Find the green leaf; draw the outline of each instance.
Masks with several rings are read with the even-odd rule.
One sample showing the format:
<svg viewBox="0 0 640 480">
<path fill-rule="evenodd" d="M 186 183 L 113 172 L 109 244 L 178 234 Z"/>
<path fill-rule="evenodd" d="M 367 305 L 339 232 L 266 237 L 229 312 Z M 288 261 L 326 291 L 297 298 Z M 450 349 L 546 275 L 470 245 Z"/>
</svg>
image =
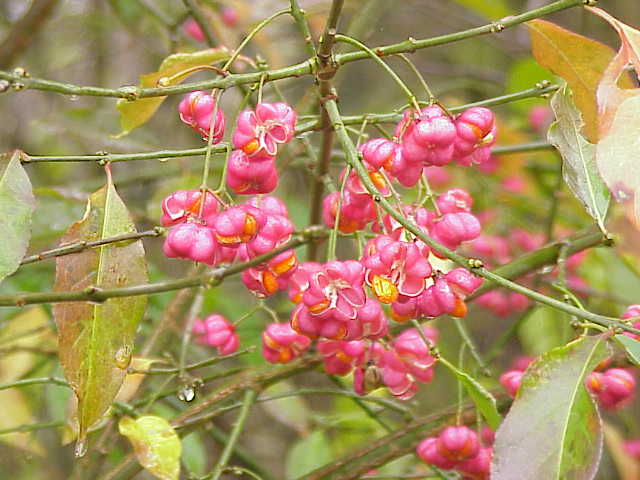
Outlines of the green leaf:
<svg viewBox="0 0 640 480">
<path fill-rule="evenodd" d="M 605 335 L 600 335 L 581 338 L 544 354 L 531 364 L 524 375 L 521 388 L 509 412 L 496 434 L 491 480 L 541 480 L 565 480 L 592 479 L 596 473 L 602 450 L 603 433 L 599 412 L 584 385 L 585 376 L 601 361 L 608 356 Z"/>
<path fill-rule="evenodd" d="M 523 58 L 512 63 L 507 74 L 505 89 L 506 93 L 511 93 L 529 89 L 537 83 L 552 80 L 551 76 L 548 70 L 539 65 L 533 58 Z M 523 115 L 524 119 L 534 105 L 546 105 L 548 100 L 537 98 L 530 98 L 515 102 L 508 103 L 509 108 Z"/>
<path fill-rule="evenodd" d="M 524 348 L 527 354 L 537 356 L 552 349 L 565 344 L 570 338 L 568 335 L 572 332 L 562 317 L 562 313 L 549 307 L 541 305 L 530 312 L 522 322 L 518 329 L 518 337 Z"/>
<path fill-rule="evenodd" d="M 0 218 L 2 218 L 0 225 L 0 282 L 8 275 L 16 271 L 25 254 L 30 240 L 32 216 L 35 209 L 35 199 L 30 181 L 21 163 L 21 158 L 27 155 L 16 149 L 14 152 L 0 155 Z"/>
<path fill-rule="evenodd" d="M 527 22 L 531 39 L 532 53 L 539 64 L 565 80 L 573 91 L 575 104 L 582 114 L 585 124 L 583 133 L 589 141 L 594 142 L 598 139 L 598 114 L 596 100 L 596 90 L 605 70 L 613 58 L 615 53 L 611 48 L 604 44 L 562 28 L 548 21 L 537 19 Z M 626 77 L 622 81 L 629 82 L 630 78 Z"/>
<path fill-rule="evenodd" d="M 292 446 L 288 452 L 286 460 L 286 478 L 291 479 L 300 477 L 330 462 L 332 458 L 330 444 L 325 432 L 321 430 L 317 430 L 306 437 L 298 441 Z"/>
<path fill-rule="evenodd" d="M 614 336 L 614 340 L 624 349 L 627 356 L 630 361 L 636 366 L 640 366 L 640 342 L 637 340 L 628 336 L 619 334 Z"/>
<path fill-rule="evenodd" d="M 548 133 L 548 139 L 559 151 L 563 160 L 562 172 L 565 181 L 574 194 L 582 203 L 587 211 L 597 222 L 601 230 L 605 231 L 604 223 L 610 200 L 610 193 L 599 173 L 596 163 L 596 146 L 586 140 L 580 133 L 584 124 L 582 118 L 573 101 L 571 90 L 566 85 L 554 94 L 551 104 L 556 120 L 550 127 Z"/>
<path fill-rule="evenodd" d="M 180 472 L 180 458 L 182 447 L 180 439 L 173 428 L 164 418 L 152 415 L 147 415 L 134 419 L 125 415 L 119 422 L 119 432 L 128 438 L 132 444 L 139 463 L 147 470 L 159 479 L 166 480 L 178 480 Z"/>
<path fill-rule="evenodd" d="M 478 381 L 468 374 L 462 371 L 447 361 L 441 358 L 441 363 L 454 373 L 457 378 L 464 386 L 475 405 L 485 419 L 487 423 L 493 430 L 497 429 L 501 422 L 502 418 L 497 409 L 496 401 L 492 394 L 483 387 Z"/>
<path fill-rule="evenodd" d="M 229 59 L 230 53 L 225 47 L 219 47 L 188 53 L 179 53 L 173 54 L 164 59 L 158 71 L 140 75 L 140 88 L 156 87 L 159 80 L 164 77 L 169 78 L 185 70 L 196 67 L 208 65 Z M 119 137 L 129 134 L 134 129 L 144 124 L 150 119 L 166 98 L 165 96 L 139 99 L 132 101 L 122 99 L 117 102 L 117 108 L 120 113 L 120 124 L 122 131 L 118 136 Z M 165 86 L 175 85 L 186 78 L 188 73 L 174 78 L 165 84 Z"/>
<path fill-rule="evenodd" d="M 53 310 L 58 330 L 59 355 L 67 379 L 73 388 L 78 400 L 78 455 L 82 454 L 86 446 L 85 438 L 88 428 L 101 418 L 120 389 L 130 362 L 136 328 L 145 310 L 146 296 L 110 298 L 103 303 L 81 302 L 59 303 L 54 305 Z M 138 240 L 105 245 L 56 259 L 55 291 L 79 291 L 90 287 L 105 288 L 126 287 L 147 283 L 147 270 L 142 242 Z M 72 225 L 62 239 L 61 244 L 82 241 L 93 241 L 121 234 L 135 232 L 135 227 L 125 205 L 118 195 L 108 174 L 108 184 L 90 196 L 84 218 Z"/>
</svg>

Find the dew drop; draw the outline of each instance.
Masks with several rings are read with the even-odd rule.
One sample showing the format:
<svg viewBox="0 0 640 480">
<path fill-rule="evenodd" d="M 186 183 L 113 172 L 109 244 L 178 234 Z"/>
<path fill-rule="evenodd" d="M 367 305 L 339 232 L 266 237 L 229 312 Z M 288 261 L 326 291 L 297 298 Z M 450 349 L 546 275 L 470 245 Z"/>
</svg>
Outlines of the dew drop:
<svg viewBox="0 0 640 480">
<path fill-rule="evenodd" d="M 132 353 L 132 349 L 129 345 L 125 345 L 118 349 L 115 355 L 115 362 L 117 367 L 124 370 L 129 366 L 131 358 Z"/>
<path fill-rule="evenodd" d="M 187 386 L 183 388 L 178 392 L 178 399 L 184 402 L 190 402 L 194 400 L 196 394 L 194 389 L 193 386 Z"/>
<path fill-rule="evenodd" d="M 166 158 L 161 158 L 157 159 L 157 161 L 165 163 L 168 162 L 169 158 L 168 158 L 164 157 Z"/>
<path fill-rule="evenodd" d="M 74 454 L 76 458 L 80 458 L 84 456 L 87 452 L 88 448 L 88 442 L 86 438 L 87 437 L 79 439 L 76 443 L 75 446 Z"/>
<path fill-rule="evenodd" d="M 71 95 L 67 98 L 71 101 L 74 102 L 79 100 L 79 96 L 77 95 Z"/>
</svg>

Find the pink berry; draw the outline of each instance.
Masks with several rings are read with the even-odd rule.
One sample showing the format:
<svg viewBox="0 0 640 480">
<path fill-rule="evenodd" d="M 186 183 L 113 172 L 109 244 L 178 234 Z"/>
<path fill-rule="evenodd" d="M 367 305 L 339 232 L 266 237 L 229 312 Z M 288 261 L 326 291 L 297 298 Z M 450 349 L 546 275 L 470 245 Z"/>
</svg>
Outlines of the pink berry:
<svg viewBox="0 0 640 480">
<path fill-rule="evenodd" d="M 436 201 L 440 212 L 444 214 L 449 213 L 470 212 L 473 204 L 473 200 L 469 193 L 463 189 L 457 188 L 449 190 L 438 196 Z"/>
<path fill-rule="evenodd" d="M 471 459 L 478 455 L 480 448 L 480 444 L 476 432 L 465 426 L 452 426 L 444 429 L 438 437 L 436 444 L 436 448 L 439 454 L 448 459 L 457 462 Z"/>
<path fill-rule="evenodd" d="M 538 132 L 544 132 L 549 126 L 553 119 L 553 113 L 549 107 L 540 105 L 532 108 L 529 112 L 529 123 L 532 129 Z"/>
<path fill-rule="evenodd" d="M 169 232 L 165 241 L 163 249 L 166 256 L 172 258 L 182 258 L 213 265 L 217 264 L 219 246 L 216 240 L 213 230 L 202 225 L 194 223 L 182 223 L 172 228 Z"/>
<path fill-rule="evenodd" d="M 263 345 L 262 352 L 266 360 L 271 363 L 288 363 L 298 357 L 309 348 L 311 342 L 309 338 L 296 332 L 286 323 L 271 323 L 264 330 L 262 336 Z"/>
<path fill-rule="evenodd" d="M 500 382 L 506 391 L 512 398 L 515 397 L 521 385 L 523 374 L 524 376 L 524 371 L 518 370 L 511 370 L 504 373 L 500 376 Z"/>
<path fill-rule="evenodd" d="M 161 224 L 166 227 L 171 226 L 190 221 L 198 223 L 202 223 L 208 226 L 212 224 L 220 208 L 220 201 L 210 192 L 205 190 L 203 206 L 203 192 L 199 189 L 192 190 L 179 190 L 171 194 L 164 199 L 162 203 L 162 211 Z"/>
<path fill-rule="evenodd" d="M 319 352 L 323 357 L 325 370 L 328 374 L 335 375 L 347 375 L 354 367 L 362 364 L 364 356 L 367 346 L 364 341 L 319 341 L 317 347 Z"/>
<path fill-rule="evenodd" d="M 470 213 L 466 212 L 459 212 L 457 213 L 447 213 L 442 216 L 439 221 L 436 221 L 430 231 L 431 236 L 437 241 L 447 247 L 453 249 L 457 248 L 461 243 L 470 241 L 475 239 L 481 234 L 481 225 L 476 217 Z M 434 251 L 434 254 L 441 255 Z"/>
<path fill-rule="evenodd" d="M 437 448 L 437 442 L 438 438 L 432 437 L 427 437 L 419 443 L 416 450 L 419 457 L 424 461 L 429 464 L 445 470 L 449 470 L 455 467 L 457 462 L 449 459 L 440 454 Z"/>
<path fill-rule="evenodd" d="M 239 16 L 238 12 L 234 7 L 228 6 L 224 6 L 221 10 L 221 17 L 222 21 L 227 27 L 232 28 L 237 27 L 239 20 Z"/>
<path fill-rule="evenodd" d="M 637 460 L 640 460 L 640 440 L 630 440 L 624 442 L 623 447 L 626 453 Z"/>
<path fill-rule="evenodd" d="M 196 320 L 193 327 L 193 332 L 196 337 L 196 342 L 219 348 L 217 352 L 221 355 L 228 355 L 234 353 L 239 347 L 239 340 L 235 330 L 235 326 L 222 316 L 217 314 L 213 314 L 208 316 L 202 320 Z"/>
<path fill-rule="evenodd" d="M 284 103 L 262 103 L 257 105 L 255 110 L 245 110 L 239 115 L 236 129 L 233 135 L 233 144 L 235 148 L 243 150 L 248 156 L 258 158 L 276 156 L 278 145 L 289 142 L 294 137 L 297 116 L 294 110 L 288 105 Z"/>
<path fill-rule="evenodd" d="M 250 205 L 241 205 L 228 208 L 217 216 L 212 226 L 215 231 L 217 241 L 222 245 L 229 247 L 236 247 L 243 243 L 247 243 L 254 239 L 259 231 L 264 225 L 266 221 L 266 216 L 262 211 Z"/>
<path fill-rule="evenodd" d="M 493 453 L 493 449 L 489 447 L 480 448 L 480 449 L 476 456 L 467 460 L 461 462 L 456 465 L 455 469 L 461 473 L 463 480 L 485 480 L 489 479 Z"/>
<path fill-rule="evenodd" d="M 196 41 L 202 43 L 205 41 L 205 37 L 200 27 L 194 19 L 190 18 L 184 23 L 183 28 L 185 33 Z"/>
<path fill-rule="evenodd" d="M 366 142 L 359 147 L 359 151 L 362 155 L 365 164 L 369 170 L 374 171 L 378 170 L 383 167 L 387 170 L 391 170 L 393 160 L 398 151 L 401 148 L 399 144 L 385 138 L 375 138 Z"/>
<path fill-rule="evenodd" d="M 233 191 L 239 194 L 249 195 L 270 193 L 277 187 L 278 181 L 278 173 L 276 169 L 275 160 L 270 157 L 262 157 L 256 160 L 252 160 L 248 155 L 241 150 L 236 150 L 231 153 L 228 161 L 227 184 Z"/>
<path fill-rule="evenodd" d="M 203 139 L 208 139 L 213 115 L 215 110 L 215 122 L 213 126 L 213 144 L 219 143 L 223 139 L 225 128 L 225 118 L 222 109 L 213 96 L 206 92 L 200 91 L 194 91 L 183 98 L 179 105 L 180 118 L 185 123 L 202 135 Z"/>
</svg>

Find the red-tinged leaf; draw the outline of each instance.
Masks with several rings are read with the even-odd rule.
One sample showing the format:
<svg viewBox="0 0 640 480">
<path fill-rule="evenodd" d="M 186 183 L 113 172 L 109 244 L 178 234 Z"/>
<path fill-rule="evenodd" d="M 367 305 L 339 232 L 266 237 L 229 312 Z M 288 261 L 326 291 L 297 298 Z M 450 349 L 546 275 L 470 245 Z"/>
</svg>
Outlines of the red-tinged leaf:
<svg viewBox="0 0 640 480">
<path fill-rule="evenodd" d="M 157 72 L 140 75 L 140 88 L 155 87 L 161 78 L 169 79 L 171 76 L 171 81 L 166 81 L 164 85 L 168 86 L 177 84 L 186 78 L 189 74 L 174 76 L 186 70 L 208 65 L 229 59 L 230 52 L 224 47 L 219 47 L 188 53 L 179 53 L 173 54 L 164 59 Z M 117 137 L 127 135 L 132 130 L 144 124 L 150 119 L 166 98 L 166 97 L 150 97 L 131 101 L 124 99 L 118 101 L 117 108 L 120 113 L 120 124 L 122 131 Z"/>
<path fill-rule="evenodd" d="M 640 31 L 633 28 L 621 22 L 603 10 L 595 7 L 587 7 L 588 10 L 604 19 L 612 25 L 620 37 L 621 45 L 615 57 L 610 63 L 605 71 L 598 88 L 597 95 L 598 106 L 600 114 L 599 137 L 603 138 L 609 131 L 617 110 L 621 103 L 630 98 L 640 94 L 640 89 L 632 89 L 633 84 L 619 84 L 619 78 L 628 79 L 625 68 L 629 63 L 633 65 L 640 79 Z"/>
<path fill-rule="evenodd" d="M 602 76 L 615 54 L 611 48 L 599 42 L 567 30 L 547 21 L 537 19 L 527 22 L 532 44 L 532 53 L 540 65 L 566 80 L 574 95 L 574 102 L 582 114 L 585 124 L 582 132 L 589 141 L 596 143 L 598 136 L 598 113 L 596 99 L 596 92 Z M 629 78 L 625 80 L 631 85 Z"/>
<path fill-rule="evenodd" d="M 21 163 L 21 158 L 27 155 L 17 149 L 13 152 L 0 155 L 0 216 L 1 220 L 0 225 L 0 282 L 18 268 L 26 252 L 29 243 L 31 232 L 31 220 L 36 204 L 30 181 Z"/>
<path fill-rule="evenodd" d="M 130 362 L 136 328 L 144 312 L 146 304 L 146 296 L 110 298 L 102 303 L 81 302 L 59 303 L 54 306 L 54 314 L 58 330 L 59 353 L 64 372 L 78 399 L 78 421 L 79 427 L 77 453 L 81 455 L 86 448 L 86 431 L 96 422 L 100 420 L 120 389 Z M 148 281 L 146 265 L 142 243 L 138 241 L 105 245 L 71 255 L 58 257 L 56 264 L 55 290 L 60 291 L 78 291 L 94 286 L 100 288 L 124 287 L 143 284 Z M 71 226 L 62 239 L 62 244 L 80 241 L 93 241 L 135 231 L 135 227 L 125 206 L 116 191 L 109 175 L 107 185 L 91 195 L 84 218 Z"/>
<path fill-rule="evenodd" d="M 496 434 L 491 480 L 589 480 L 595 477 L 602 450 L 602 426 L 597 408 L 584 385 L 584 378 L 597 364 L 608 356 L 605 334 L 578 339 L 568 344 L 545 353 L 530 365 L 523 378 L 522 385 L 510 410 Z"/>
</svg>

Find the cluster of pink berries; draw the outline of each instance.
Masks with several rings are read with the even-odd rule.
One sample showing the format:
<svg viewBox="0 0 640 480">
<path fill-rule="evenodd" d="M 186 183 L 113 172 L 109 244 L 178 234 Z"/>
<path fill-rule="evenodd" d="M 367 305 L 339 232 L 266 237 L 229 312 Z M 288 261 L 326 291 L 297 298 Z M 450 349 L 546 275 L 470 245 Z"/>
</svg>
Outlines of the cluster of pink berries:
<svg viewBox="0 0 640 480">
<path fill-rule="evenodd" d="M 240 343 L 234 325 L 221 315 L 217 314 L 212 314 L 203 319 L 196 319 L 194 323 L 192 332 L 195 336 L 196 342 L 205 345 L 217 348 L 220 355 L 228 355 L 237 351 Z"/>
<path fill-rule="evenodd" d="M 451 426 L 446 428 L 436 437 L 427 437 L 419 443 L 416 450 L 419 457 L 427 463 L 444 470 L 456 470 L 464 480 L 483 480 L 489 478 L 493 449 L 491 445 L 493 435 L 483 435 L 482 442 L 477 433 L 465 426 Z"/>
<path fill-rule="evenodd" d="M 406 111 L 401 122 L 397 125 L 394 140 L 375 138 L 364 143 L 359 150 L 371 180 L 384 196 L 391 195 L 391 190 L 388 181 L 394 179 L 407 188 L 417 184 L 427 168 L 440 167 L 455 161 L 462 165 L 483 164 L 490 158 L 490 149 L 495 141 L 496 128 L 494 115 L 490 110 L 482 107 L 472 107 L 453 120 L 440 106 L 432 105 L 418 112 Z M 323 219 L 328 226 L 333 228 L 338 218 L 338 228 L 344 233 L 351 233 L 363 229 L 377 218 L 374 199 L 369 195 L 356 174 L 352 172 L 346 182 L 344 191 L 331 193 L 324 199 Z M 447 215 L 468 212 L 464 205 L 460 209 L 454 204 L 453 211 L 442 211 L 444 218 L 434 218 L 435 230 L 444 233 L 443 238 L 436 238 L 452 248 L 459 243 L 476 237 L 479 233 L 479 226 L 474 221 L 470 226 L 465 223 L 465 214 L 447 219 Z M 452 231 L 451 227 L 457 228 L 464 239 L 448 238 Z M 347 174 L 343 170 L 342 177 Z"/>
<path fill-rule="evenodd" d="M 288 211 L 283 202 L 274 197 L 253 197 L 245 204 L 223 208 L 218 198 L 208 190 L 180 190 L 166 197 L 162 204 L 163 215 L 161 219 L 162 225 L 171 227 L 164 244 L 164 252 L 167 257 L 187 259 L 213 266 L 236 261 L 246 261 L 281 246 L 290 240 L 294 227 L 288 216 Z M 259 296 L 267 296 L 287 287 L 287 280 L 297 267 L 298 262 L 294 250 L 288 250 L 265 262 L 244 271 L 242 277 L 246 287 Z"/>
</svg>

